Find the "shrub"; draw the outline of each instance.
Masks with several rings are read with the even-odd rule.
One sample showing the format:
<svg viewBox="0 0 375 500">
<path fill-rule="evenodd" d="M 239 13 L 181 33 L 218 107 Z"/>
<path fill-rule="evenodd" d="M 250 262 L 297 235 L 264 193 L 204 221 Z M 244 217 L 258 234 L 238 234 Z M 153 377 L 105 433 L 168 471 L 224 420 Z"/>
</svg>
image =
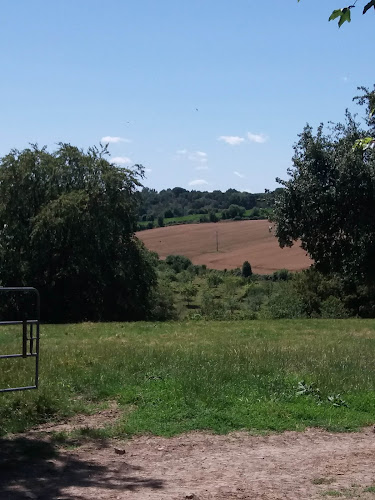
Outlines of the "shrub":
<svg viewBox="0 0 375 500">
<path fill-rule="evenodd" d="M 321 318 L 331 318 L 335 319 L 348 318 L 349 314 L 342 301 L 337 297 L 329 296 L 326 300 L 322 302 L 321 307 Z"/>
<path fill-rule="evenodd" d="M 167 265 L 171 267 L 176 273 L 178 273 L 189 268 L 192 264 L 191 260 L 184 256 L 178 255 L 168 255 L 165 261 Z"/>
<path fill-rule="evenodd" d="M 272 281 L 287 281 L 292 278 L 293 275 L 292 274 L 289 270 L 285 269 L 279 269 L 281 270 L 275 271 L 272 275 Z"/>
<path fill-rule="evenodd" d="M 214 272 L 210 272 L 207 277 L 207 285 L 211 288 L 215 288 L 218 286 L 223 282 L 223 278 L 221 277 L 219 273 L 212 271 Z"/>
<path fill-rule="evenodd" d="M 252 275 L 252 269 L 250 263 L 247 261 L 245 261 L 242 266 L 242 270 L 241 273 L 243 277 L 248 278 Z"/>
<path fill-rule="evenodd" d="M 284 286 L 278 285 L 277 289 L 272 292 L 267 303 L 263 304 L 261 308 L 261 316 L 266 319 L 293 319 L 306 317 L 304 307 L 304 303 L 292 287 L 285 283 Z"/>
</svg>

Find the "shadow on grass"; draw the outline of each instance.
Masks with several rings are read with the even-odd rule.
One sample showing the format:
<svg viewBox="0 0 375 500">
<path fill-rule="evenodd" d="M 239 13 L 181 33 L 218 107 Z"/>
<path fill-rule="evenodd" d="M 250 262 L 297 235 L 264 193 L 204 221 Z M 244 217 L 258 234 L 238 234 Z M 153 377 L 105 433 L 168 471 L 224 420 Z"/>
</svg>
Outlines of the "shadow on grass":
<svg viewBox="0 0 375 500">
<path fill-rule="evenodd" d="M 0 439 L 0 500 L 24 500 L 32 498 L 40 500 L 70 500 L 81 498 L 82 491 L 76 490 L 76 488 L 92 488 L 97 490 L 94 496 L 101 497 L 103 490 L 114 491 L 136 491 L 142 489 L 163 489 L 163 481 L 159 479 L 141 477 L 134 474 L 136 471 L 141 472 L 141 468 L 128 464 L 124 461 L 112 460 L 109 466 L 99 464 L 94 461 L 81 459 L 73 454 L 60 452 L 56 445 L 49 441 L 41 439 L 19 438 L 12 439 Z M 95 449 L 92 456 L 95 457 Z M 106 447 L 104 441 L 102 446 Z"/>
</svg>

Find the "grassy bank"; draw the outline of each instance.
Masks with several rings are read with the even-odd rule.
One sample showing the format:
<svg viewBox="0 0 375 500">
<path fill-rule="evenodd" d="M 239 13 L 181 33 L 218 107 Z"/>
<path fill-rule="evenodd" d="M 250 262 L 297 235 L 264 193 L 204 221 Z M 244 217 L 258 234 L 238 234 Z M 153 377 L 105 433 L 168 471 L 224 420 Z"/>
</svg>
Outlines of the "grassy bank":
<svg viewBox="0 0 375 500">
<path fill-rule="evenodd" d="M 265 321 L 211 322 L 52 325 L 42 326 L 41 383 L 38 391 L 0 395 L 0 433 L 21 431 L 39 422 L 72 414 L 81 411 L 93 411 L 107 400 L 116 400 L 127 412 L 111 432 L 120 435 L 147 432 L 166 435 L 195 429 L 211 429 L 219 433 L 244 428 L 256 431 L 302 429 L 307 426 L 322 426 L 330 429 L 349 430 L 375 422 L 375 372 L 372 367 L 375 354 L 375 324 L 373 320 L 281 320 Z M 0 384 L 28 382 L 29 371 L 24 360 L 3 361 L 0 367 Z M 16 344 L 14 331 L 4 327 L 0 332 L 0 349 L 3 354 L 20 348 L 20 334 Z"/>
</svg>

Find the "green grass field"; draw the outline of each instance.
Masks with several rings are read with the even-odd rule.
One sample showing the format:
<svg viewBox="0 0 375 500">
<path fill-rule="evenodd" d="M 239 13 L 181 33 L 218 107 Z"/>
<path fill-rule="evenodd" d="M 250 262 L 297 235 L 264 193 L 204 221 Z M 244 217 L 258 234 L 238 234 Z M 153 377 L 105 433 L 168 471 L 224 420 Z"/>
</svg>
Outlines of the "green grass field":
<svg viewBox="0 0 375 500">
<path fill-rule="evenodd" d="M 148 432 L 166 435 L 197 429 L 209 429 L 220 433 L 238 429 L 246 429 L 255 432 L 303 429 L 307 426 L 319 426 L 334 430 L 351 430 L 375 422 L 375 372 L 373 368 L 375 355 L 375 321 L 352 320 L 296 320 L 223 322 L 117 323 L 42 326 L 40 390 L 0 395 L 0 434 L 22 431 L 35 424 L 82 412 L 92 412 L 114 399 L 124 410 L 123 416 L 115 427 L 106 431 L 110 435 L 129 435 Z M 1 360 L 0 385 L 29 382 L 29 360 Z M 8 353 L 20 348 L 21 335 L 8 327 L 0 329 L 0 353 Z"/>
</svg>

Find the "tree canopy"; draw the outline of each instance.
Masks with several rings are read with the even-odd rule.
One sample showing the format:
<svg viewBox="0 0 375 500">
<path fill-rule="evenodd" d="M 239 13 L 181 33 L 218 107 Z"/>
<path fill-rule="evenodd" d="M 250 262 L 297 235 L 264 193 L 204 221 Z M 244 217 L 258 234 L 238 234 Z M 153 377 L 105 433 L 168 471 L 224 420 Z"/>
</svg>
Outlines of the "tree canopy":
<svg viewBox="0 0 375 500">
<path fill-rule="evenodd" d="M 307 124 L 294 148 L 293 167 L 287 171 L 290 178 L 286 181 L 278 179 L 285 189 L 279 193 L 275 208 L 276 235 L 281 246 L 291 246 L 296 240 L 300 240 L 304 248 L 316 263 L 316 267 L 326 273 L 335 272 L 363 282 L 370 282 L 375 276 L 375 186 L 375 152 L 373 148 L 362 149 L 353 146 L 358 140 L 362 140 L 374 131 L 374 117 L 367 118 L 368 130 L 363 130 L 348 112 L 345 123 L 331 126 L 326 133 L 322 124 L 315 133 Z M 359 96 L 359 103 L 369 105 L 366 96 Z"/>
<path fill-rule="evenodd" d="M 58 149 L 52 153 L 35 145 L 22 151 L 14 150 L 0 160 L 0 286 L 35 286 L 40 290 L 42 299 L 42 317 L 49 321 L 60 321 L 136 319 L 144 317 L 156 277 L 148 253 L 134 235 L 137 218 L 137 198 L 136 193 L 143 175 L 143 167 L 137 166 L 133 169 L 122 169 L 111 164 L 106 158 L 107 151 L 105 147 L 91 148 L 86 152 L 68 144 L 59 144 Z"/>
</svg>

